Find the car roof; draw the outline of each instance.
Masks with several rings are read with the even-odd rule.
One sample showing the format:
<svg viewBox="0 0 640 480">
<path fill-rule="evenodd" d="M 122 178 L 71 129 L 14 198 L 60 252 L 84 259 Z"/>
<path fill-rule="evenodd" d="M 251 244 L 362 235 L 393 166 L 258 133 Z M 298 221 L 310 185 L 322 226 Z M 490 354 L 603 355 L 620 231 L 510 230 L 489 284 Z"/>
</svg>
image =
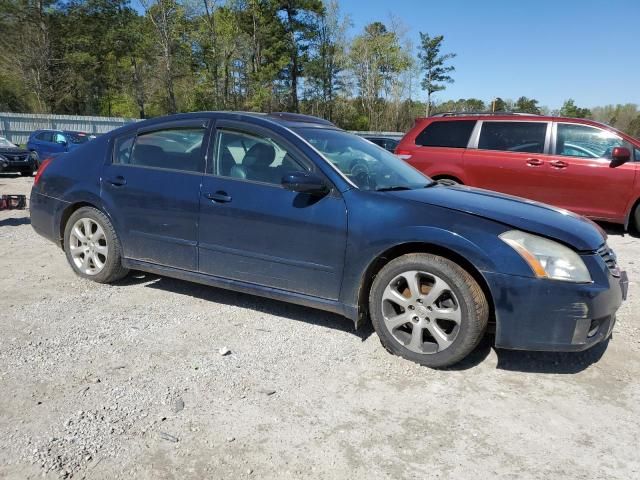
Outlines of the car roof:
<svg viewBox="0 0 640 480">
<path fill-rule="evenodd" d="M 459 121 L 463 120 L 480 121 L 519 121 L 554 122 L 571 123 L 597 127 L 611 131 L 634 143 L 639 141 L 609 125 L 594 120 L 583 118 L 568 117 L 544 115 L 526 114 L 514 112 L 497 113 L 471 112 L 467 113 L 461 112 L 452 112 L 450 113 L 438 114 L 428 117 L 422 117 L 416 118 L 416 125 L 422 124 L 435 121 Z"/>
<path fill-rule="evenodd" d="M 255 124 L 270 125 L 280 125 L 289 128 L 298 128 L 302 127 L 311 128 L 338 129 L 332 122 L 318 117 L 302 114 L 283 112 L 266 113 L 237 111 L 201 111 L 176 114 L 146 120 L 125 125 L 117 131 L 121 132 L 128 131 L 173 121 L 185 120 L 203 118 L 210 118 L 243 121 L 248 121 Z"/>
</svg>

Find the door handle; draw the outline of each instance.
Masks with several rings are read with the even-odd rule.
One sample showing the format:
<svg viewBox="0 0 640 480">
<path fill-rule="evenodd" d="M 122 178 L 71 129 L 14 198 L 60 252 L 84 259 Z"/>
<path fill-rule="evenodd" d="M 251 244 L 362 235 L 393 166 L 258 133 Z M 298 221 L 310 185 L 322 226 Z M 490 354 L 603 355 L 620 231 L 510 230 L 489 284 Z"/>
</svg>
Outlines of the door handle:
<svg viewBox="0 0 640 480">
<path fill-rule="evenodd" d="M 541 160 L 536 158 L 530 158 L 526 160 L 527 165 L 536 167 L 539 166 L 543 165 L 545 163 Z"/>
<path fill-rule="evenodd" d="M 107 182 L 114 186 L 119 187 L 126 185 L 126 180 L 123 176 L 119 175 L 118 176 L 106 179 Z"/>
<path fill-rule="evenodd" d="M 559 160 L 555 160 L 550 162 L 550 165 L 555 168 L 559 169 L 563 169 L 568 167 L 568 165 L 566 162 Z"/>
<path fill-rule="evenodd" d="M 204 196 L 208 199 L 218 203 L 226 203 L 231 202 L 232 198 L 232 197 L 227 194 L 226 192 L 222 191 L 218 191 L 214 193 L 206 193 Z"/>
</svg>

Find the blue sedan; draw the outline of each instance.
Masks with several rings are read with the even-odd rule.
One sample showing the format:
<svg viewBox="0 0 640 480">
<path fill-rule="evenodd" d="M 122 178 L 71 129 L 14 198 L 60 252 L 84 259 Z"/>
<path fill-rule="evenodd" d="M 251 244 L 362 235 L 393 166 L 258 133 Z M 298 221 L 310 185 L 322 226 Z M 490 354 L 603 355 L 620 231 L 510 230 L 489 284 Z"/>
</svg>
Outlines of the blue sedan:
<svg viewBox="0 0 640 480">
<path fill-rule="evenodd" d="M 134 269 L 309 306 L 344 315 L 358 327 L 370 319 L 385 349 L 426 366 L 441 367 L 457 363 L 472 351 L 489 328 L 495 329 L 495 346 L 515 349 L 580 351 L 609 338 L 628 283 L 601 229 L 585 218 L 545 205 L 474 188 L 440 186 L 384 149 L 318 118 L 301 115 L 203 112 L 159 118 L 122 127 L 44 165 L 37 174 L 31 194 L 31 220 L 34 230 L 63 248 L 70 266 L 79 276 L 99 282 L 115 282 Z"/>
</svg>

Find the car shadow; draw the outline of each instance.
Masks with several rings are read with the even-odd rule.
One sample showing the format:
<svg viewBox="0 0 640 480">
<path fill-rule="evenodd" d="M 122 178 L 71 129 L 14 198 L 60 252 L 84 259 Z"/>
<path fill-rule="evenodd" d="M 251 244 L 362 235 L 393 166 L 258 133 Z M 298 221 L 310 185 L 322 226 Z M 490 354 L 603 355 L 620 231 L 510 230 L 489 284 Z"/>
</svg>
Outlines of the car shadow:
<svg viewBox="0 0 640 480">
<path fill-rule="evenodd" d="M 256 311 L 354 334 L 364 342 L 375 332 L 370 321 L 355 331 L 351 321 L 340 315 L 315 309 L 252 295 L 147 273 L 134 271 L 124 279 L 115 284 L 122 286 L 144 284 L 148 287 L 225 305 L 250 309 Z M 495 335 L 488 332 L 474 350 L 460 362 L 442 370 L 462 371 L 474 368 L 484 362 L 493 350 L 497 357 L 496 369 L 508 371 L 548 374 L 573 374 L 581 372 L 600 360 L 607 348 L 609 341 L 603 342 L 584 352 L 541 352 L 510 350 L 495 348 Z"/>
<path fill-rule="evenodd" d="M 170 292 L 225 305 L 249 309 L 267 314 L 290 319 L 354 334 L 364 342 L 373 333 L 373 329 L 370 323 L 355 329 L 352 321 L 340 315 L 324 311 L 243 293 L 162 276 L 140 272 L 134 272 L 116 284 L 125 286 L 145 283 L 146 287 Z"/>
<path fill-rule="evenodd" d="M 0 227 L 9 226 L 15 227 L 17 226 L 26 225 L 30 224 L 30 218 L 29 216 L 25 216 L 23 217 L 17 217 L 15 218 L 13 217 L 0 220 Z"/>
<path fill-rule="evenodd" d="M 497 368 L 502 370 L 532 373 L 561 374 L 573 374 L 578 373 L 584 370 L 601 359 L 608 347 L 609 340 L 606 340 L 583 352 L 539 352 L 496 349 L 498 360 Z"/>
<path fill-rule="evenodd" d="M 621 236 L 619 237 L 629 236 L 633 238 L 640 238 L 640 234 L 638 232 L 634 232 L 631 228 L 626 232 L 623 225 L 604 222 L 597 222 L 605 231 L 609 236 Z"/>
<path fill-rule="evenodd" d="M 496 337 L 492 334 L 487 334 L 473 352 L 456 365 L 446 368 L 446 370 L 459 371 L 470 369 L 476 367 L 486 359 L 493 349 L 497 358 L 496 369 L 501 370 L 528 373 L 553 374 L 576 374 L 586 369 L 593 364 L 598 362 L 604 354 L 608 346 L 609 340 L 601 343 L 583 352 L 548 352 L 509 350 L 494 347 Z"/>
</svg>

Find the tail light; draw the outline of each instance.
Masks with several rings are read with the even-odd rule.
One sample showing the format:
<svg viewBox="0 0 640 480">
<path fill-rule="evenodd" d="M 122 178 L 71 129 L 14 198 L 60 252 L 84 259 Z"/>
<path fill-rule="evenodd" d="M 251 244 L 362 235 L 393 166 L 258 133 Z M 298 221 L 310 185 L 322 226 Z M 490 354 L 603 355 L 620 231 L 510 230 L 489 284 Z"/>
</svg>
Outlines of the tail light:
<svg viewBox="0 0 640 480">
<path fill-rule="evenodd" d="M 38 168 L 36 175 L 34 179 L 34 186 L 38 185 L 40 178 L 44 172 L 47 167 L 48 167 L 52 160 L 52 158 L 47 158 L 43 160 Z"/>
<path fill-rule="evenodd" d="M 396 156 L 397 156 L 401 159 L 406 161 L 412 158 L 412 151 L 398 148 L 394 152 Z"/>
</svg>

